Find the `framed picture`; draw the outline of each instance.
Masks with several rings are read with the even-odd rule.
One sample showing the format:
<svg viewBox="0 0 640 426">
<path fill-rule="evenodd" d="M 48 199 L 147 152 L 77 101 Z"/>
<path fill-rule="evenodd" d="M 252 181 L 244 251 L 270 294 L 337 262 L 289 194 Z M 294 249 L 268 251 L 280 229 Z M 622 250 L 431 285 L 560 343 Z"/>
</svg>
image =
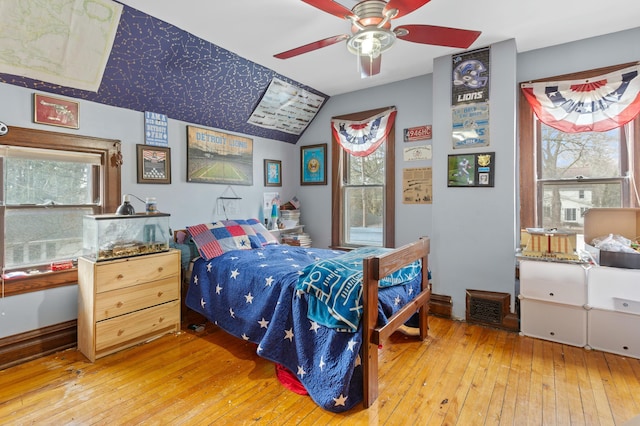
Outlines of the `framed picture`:
<svg viewBox="0 0 640 426">
<path fill-rule="evenodd" d="M 281 175 L 281 161 L 277 160 L 264 159 L 264 186 L 270 187 L 277 186 L 282 186 Z"/>
<path fill-rule="evenodd" d="M 448 155 L 448 175 L 447 179 L 448 187 L 494 187 L 495 157 L 495 152 L 486 152 L 488 153 Z"/>
<path fill-rule="evenodd" d="M 34 115 L 33 119 L 35 123 L 51 125 L 75 129 L 79 129 L 79 103 L 73 101 L 62 99 L 40 94 L 34 94 Z"/>
<path fill-rule="evenodd" d="M 171 184 L 171 155 L 170 148 L 147 145 L 141 144 L 137 144 L 137 183 L 146 183 Z"/>
<path fill-rule="evenodd" d="M 327 185 L 327 179 L 326 171 L 327 167 L 326 162 L 327 148 L 327 144 L 319 144 L 315 145 L 310 145 L 301 147 L 301 171 L 300 178 L 301 180 L 300 185 Z"/>
<path fill-rule="evenodd" d="M 218 184 L 243 185 L 253 185 L 253 140 L 242 136 L 224 133 L 208 129 L 191 126 L 187 126 L 187 182 L 194 182 Z"/>
</svg>

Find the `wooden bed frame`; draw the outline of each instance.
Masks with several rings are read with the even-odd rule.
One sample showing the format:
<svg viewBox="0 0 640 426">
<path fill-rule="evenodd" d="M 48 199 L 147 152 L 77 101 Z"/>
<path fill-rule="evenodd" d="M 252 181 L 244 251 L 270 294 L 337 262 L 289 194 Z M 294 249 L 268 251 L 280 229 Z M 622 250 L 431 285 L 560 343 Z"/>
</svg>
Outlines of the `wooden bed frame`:
<svg viewBox="0 0 640 426">
<path fill-rule="evenodd" d="M 418 240 L 380 256 L 370 257 L 363 260 L 363 334 L 363 373 L 363 405 L 366 409 L 374 403 L 378 395 L 378 350 L 379 344 L 393 333 L 415 313 L 419 313 L 419 335 L 420 341 L 426 339 L 428 332 L 428 315 L 431 290 L 428 278 L 428 255 L 430 251 L 430 238 L 424 237 Z M 418 259 L 422 259 L 422 277 L 421 292 L 411 301 L 394 314 L 386 325 L 377 328 L 378 307 L 378 281 L 393 272 Z"/>
<path fill-rule="evenodd" d="M 428 317 L 431 289 L 428 277 L 428 256 L 430 252 L 430 239 L 425 236 L 416 241 L 379 256 L 368 257 L 363 260 L 363 314 L 362 321 L 364 333 L 362 349 L 363 381 L 363 403 L 364 409 L 370 407 L 378 397 L 378 349 L 381 342 L 386 339 L 417 312 L 419 317 L 419 340 L 426 339 L 428 332 Z M 378 281 L 402 267 L 411 263 L 420 258 L 422 262 L 422 281 L 420 293 L 391 317 L 386 325 L 377 328 L 378 308 Z"/>
</svg>

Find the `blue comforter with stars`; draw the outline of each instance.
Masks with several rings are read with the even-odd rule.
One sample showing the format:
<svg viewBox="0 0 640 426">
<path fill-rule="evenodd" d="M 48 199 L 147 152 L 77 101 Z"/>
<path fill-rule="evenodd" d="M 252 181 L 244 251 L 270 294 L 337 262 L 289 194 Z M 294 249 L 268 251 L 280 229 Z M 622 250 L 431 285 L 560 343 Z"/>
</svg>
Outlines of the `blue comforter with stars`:
<svg viewBox="0 0 640 426">
<path fill-rule="evenodd" d="M 362 336 L 360 325 L 356 332 L 345 332 L 324 326 L 308 318 L 308 294 L 295 289 L 303 269 L 314 262 L 343 255 L 342 251 L 281 245 L 269 245 L 261 249 L 231 251 L 208 261 L 201 258 L 195 261 L 185 302 L 188 307 L 202 314 L 219 327 L 233 335 L 256 344 L 259 356 L 283 365 L 296 375 L 316 403 L 328 411 L 337 412 L 347 411 L 362 401 L 363 374 L 360 355 Z M 379 289 L 378 321 L 382 324 L 397 310 L 419 293 L 421 277 L 419 274 L 409 283 Z"/>
</svg>

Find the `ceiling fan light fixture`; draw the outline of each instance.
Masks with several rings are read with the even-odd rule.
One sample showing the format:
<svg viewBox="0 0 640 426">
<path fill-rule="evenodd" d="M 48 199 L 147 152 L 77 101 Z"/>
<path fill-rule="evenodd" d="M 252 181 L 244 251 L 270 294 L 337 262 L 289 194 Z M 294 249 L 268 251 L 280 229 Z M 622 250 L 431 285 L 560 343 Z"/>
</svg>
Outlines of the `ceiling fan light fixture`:
<svg viewBox="0 0 640 426">
<path fill-rule="evenodd" d="M 348 51 L 358 56 L 368 56 L 374 58 L 378 57 L 382 53 L 390 49 L 396 39 L 396 34 L 391 30 L 380 28 L 367 28 L 357 32 L 350 37 L 347 42 Z"/>
</svg>

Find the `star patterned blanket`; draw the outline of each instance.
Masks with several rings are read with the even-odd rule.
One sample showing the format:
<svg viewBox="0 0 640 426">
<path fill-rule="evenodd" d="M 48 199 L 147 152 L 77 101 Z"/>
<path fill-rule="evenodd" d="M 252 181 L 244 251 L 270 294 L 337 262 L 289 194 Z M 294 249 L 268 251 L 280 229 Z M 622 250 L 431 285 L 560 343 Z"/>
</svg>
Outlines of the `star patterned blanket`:
<svg viewBox="0 0 640 426">
<path fill-rule="evenodd" d="M 230 251 L 209 261 L 201 258 L 195 261 L 185 303 L 190 308 L 202 314 L 215 324 L 232 335 L 257 344 L 257 355 L 283 365 L 296 375 L 314 401 L 324 409 L 334 412 L 346 411 L 362 401 L 363 375 L 360 354 L 362 335 L 360 328 L 355 332 L 342 332 L 321 325 L 307 317 L 308 301 L 306 293 L 295 290 L 301 271 L 308 265 L 319 260 L 337 257 L 345 252 L 323 249 L 317 249 L 278 245 L 268 245 L 261 249 Z M 381 324 L 385 323 L 387 318 L 419 293 L 421 275 L 409 283 L 379 289 L 378 317 Z"/>
</svg>

